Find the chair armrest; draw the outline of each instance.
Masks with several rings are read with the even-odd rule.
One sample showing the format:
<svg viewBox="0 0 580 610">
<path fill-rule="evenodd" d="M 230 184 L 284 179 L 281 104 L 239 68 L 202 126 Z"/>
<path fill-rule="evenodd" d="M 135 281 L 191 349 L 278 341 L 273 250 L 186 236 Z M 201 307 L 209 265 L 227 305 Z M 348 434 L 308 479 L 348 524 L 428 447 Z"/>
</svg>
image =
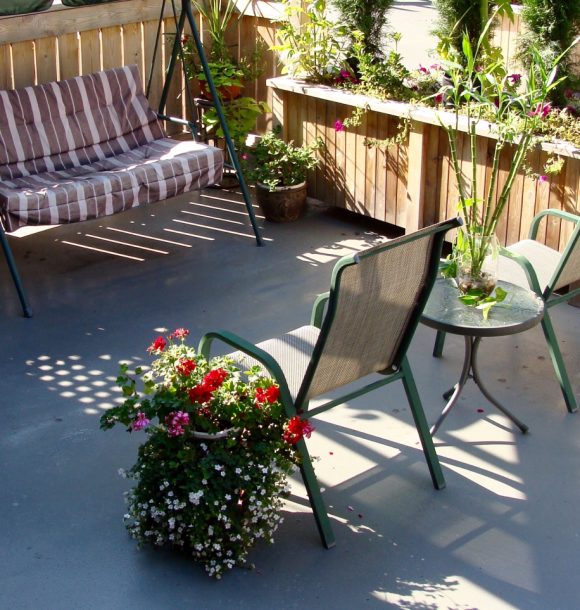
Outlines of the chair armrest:
<svg viewBox="0 0 580 610">
<path fill-rule="evenodd" d="M 320 329 L 321 328 L 325 313 L 325 309 L 330 296 L 330 292 L 326 292 L 318 295 L 315 300 L 312 311 L 311 318 L 311 325 L 316 327 Z"/>
<path fill-rule="evenodd" d="M 533 219 L 530 227 L 529 234 L 529 239 L 536 239 L 537 234 L 541 220 L 546 216 L 553 216 L 576 223 L 580 223 L 580 216 L 575 215 L 561 210 L 553 209 L 546 209 L 537 214 Z"/>
<path fill-rule="evenodd" d="M 209 358 L 212 342 L 216 339 L 223 342 L 255 359 L 263 365 L 279 386 L 282 401 L 289 417 L 295 414 L 293 402 L 284 373 L 275 359 L 267 352 L 238 335 L 229 331 L 219 330 L 208 332 L 201 338 L 198 349 L 198 353 L 208 360 Z"/>
<path fill-rule="evenodd" d="M 538 280 L 537 275 L 532 265 L 527 258 L 519 254 L 510 251 L 503 247 L 500 247 L 499 251 L 500 255 L 510 259 L 520 265 L 525 273 L 530 287 L 538 296 L 543 297 L 543 292 Z"/>
<path fill-rule="evenodd" d="M 169 122 L 175 123 L 180 125 L 185 126 L 190 130 L 193 136 L 196 141 L 199 137 L 198 129 L 195 123 L 191 121 L 159 113 L 154 111 L 158 119 Z"/>
</svg>

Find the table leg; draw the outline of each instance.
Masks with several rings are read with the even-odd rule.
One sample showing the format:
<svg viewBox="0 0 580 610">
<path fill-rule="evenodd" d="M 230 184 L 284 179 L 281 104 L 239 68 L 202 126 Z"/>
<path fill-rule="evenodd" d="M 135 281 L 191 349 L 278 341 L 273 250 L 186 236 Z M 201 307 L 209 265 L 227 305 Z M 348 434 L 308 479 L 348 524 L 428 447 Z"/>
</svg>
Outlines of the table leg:
<svg viewBox="0 0 580 610">
<path fill-rule="evenodd" d="M 477 337 L 474 341 L 471 357 L 471 363 L 472 373 L 474 381 L 482 393 L 487 399 L 490 402 L 512 421 L 524 434 L 529 430 L 528 426 L 522 422 L 492 396 L 483 384 L 480 377 L 477 367 L 477 356 L 479 344 L 481 340 L 481 337 Z"/>
<path fill-rule="evenodd" d="M 472 367 L 473 339 L 469 336 L 465 336 L 465 350 L 463 368 L 459 380 L 455 386 L 443 395 L 445 399 L 449 399 L 438 419 L 430 429 L 430 433 L 434 435 L 449 413 L 455 404 L 464 386 L 469 378 L 469 374 Z"/>
</svg>

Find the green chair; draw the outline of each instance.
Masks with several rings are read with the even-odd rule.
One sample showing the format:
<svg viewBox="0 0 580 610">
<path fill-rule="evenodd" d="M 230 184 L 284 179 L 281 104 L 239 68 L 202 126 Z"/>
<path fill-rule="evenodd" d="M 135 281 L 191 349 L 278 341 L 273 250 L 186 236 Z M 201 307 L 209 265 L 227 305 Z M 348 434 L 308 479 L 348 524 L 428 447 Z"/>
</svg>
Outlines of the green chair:
<svg viewBox="0 0 580 610">
<path fill-rule="evenodd" d="M 541 323 L 557 378 L 561 388 L 568 411 L 573 412 L 577 410 L 577 404 L 553 327 L 549 311 L 554 306 L 568 300 L 580 294 L 580 286 L 572 288 L 580 279 L 580 217 L 563 211 L 549 209 L 541 212 L 533 218 L 529 233 L 529 238 L 502 249 L 499 266 L 499 279 L 529 288 L 543 299 L 545 307 L 544 317 Z M 574 228 L 564 250 L 559 252 L 537 241 L 536 238 L 541 220 L 549 216 L 575 223 Z M 441 356 L 444 342 L 444 333 L 438 331 L 433 354 L 436 358 Z M 567 286 L 572 287 L 566 292 L 556 293 Z"/>
<path fill-rule="evenodd" d="M 402 380 L 419 435 L 434 487 L 441 490 L 445 484 L 444 479 L 406 354 L 437 274 L 438 264 L 445 232 L 460 225 L 460 220 L 453 219 L 338 260 L 334 269 L 329 292 L 321 295 L 315 301 L 310 324 L 273 339 L 255 345 L 230 332 L 222 331 L 210 332 L 201 339 L 199 352 L 209 358 L 212 341 L 218 339 L 240 351 L 230 354 L 245 371 L 259 362 L 279 384 L 281 397 L 289 418 L 299 413 L 303 418 L 309 418 L 358 396 L 397 380 Z M 301 472 L 323 544 L 328 548 L 334 546 L 335 540 L 326 509 L 305 443 L 302 439 L 297 445 L 302 457 Z M 310 400 L 373 373 L 380 373 L 382 377 L 374 377 L 362 388 L 346 388 L 341 396 L 313 409 L 308 408 Z"/>
</svg>

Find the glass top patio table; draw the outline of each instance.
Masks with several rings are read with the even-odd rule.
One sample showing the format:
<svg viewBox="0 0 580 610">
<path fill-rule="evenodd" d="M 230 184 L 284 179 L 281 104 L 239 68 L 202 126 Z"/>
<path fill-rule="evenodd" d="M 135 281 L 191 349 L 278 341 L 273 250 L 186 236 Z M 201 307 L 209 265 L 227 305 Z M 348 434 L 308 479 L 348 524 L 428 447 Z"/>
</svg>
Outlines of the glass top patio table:
<svg viewBox="0 0 580 610">
<path fill-rule="evenodd" d="M 422 323 L 437 330 L 438 335 L 433 355 L 437 357 L 441 356 L 444 333 L 449 333 L 465 336 L 465 350 L 463 368 L 458 383 L 443 395 L 448 401 L 437 421 L 431 428 L 431 433 L 435 434 L 441 424 L 454 406 L 467 380 L 472 377 L 484 396 L 510 419 L 525 433 L 529 428 L 517 418 L 492 396 L 483 384 L 477 366 L 477 353 L 482 337 L 495 337 L 519 333 L 533 327 L 541 321 L 544 313 L 544 305 L 542 300 L 530 290 L 500 280 L 497 284 L 506 291 L 507 295 L 504 301 L 492 307 L 486 320 L 481 310 L 466 305 L 459 300 L 457 288 L 453 280 L 438 278 L 435 283 L 421 319 Z"/>
</svg>

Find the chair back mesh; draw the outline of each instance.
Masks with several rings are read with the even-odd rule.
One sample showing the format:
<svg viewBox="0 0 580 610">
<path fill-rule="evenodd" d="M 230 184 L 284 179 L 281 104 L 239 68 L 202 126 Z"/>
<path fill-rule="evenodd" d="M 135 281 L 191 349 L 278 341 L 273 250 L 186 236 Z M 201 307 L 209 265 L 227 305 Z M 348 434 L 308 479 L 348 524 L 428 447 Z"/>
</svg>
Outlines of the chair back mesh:
<svg viewBox="0 0 580 610">
<path fill-rule="evenodd" d="M 429 270 L 434 240 L 434 234 L 428 234 L 417 239 L 405 242 L 388 249 L 378 246 L 363 254 L 358 262 L 342 269 L 329 304 L 332 308 L 332 299 L 336 299 L 336 311 L 328 329 L 323 325 L 320 341 L 324 341 L 321 354 L 306 395 L 306 399 L 320 395 L 372 373 L 386 370 L 397 364 L 404 355 L 399 350 L 409 330 L 413 334 L 416 324 L 416 310 L 428 279 L 436 273 L 436 268 Z"/>
<path fill-rule="evenodd" d="M 580 281 L 580 221 L 574 231 L 567 246 L 570 250 L 569 255 L 566 260 L 559 276 L 552 289 L 555 290 L 574 283 Z"/>
</svg>

